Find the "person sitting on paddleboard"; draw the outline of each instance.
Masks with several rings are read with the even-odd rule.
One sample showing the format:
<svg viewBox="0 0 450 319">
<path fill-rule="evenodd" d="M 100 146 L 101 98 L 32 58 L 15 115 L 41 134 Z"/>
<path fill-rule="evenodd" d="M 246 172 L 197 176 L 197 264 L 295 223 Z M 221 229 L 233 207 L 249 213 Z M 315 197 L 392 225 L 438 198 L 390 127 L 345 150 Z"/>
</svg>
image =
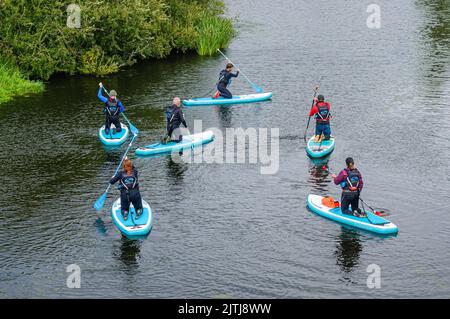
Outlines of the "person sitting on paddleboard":
<svg viewBox="0 0 450 319">
<path fill-rule="evenodd" d="M 320 94 L 315 101 L 315 103 L 311 110 L 309 115 L 310 117 L 315 115 L 316 120 L 315 141 L 320 143 L 322 134 L 324 135 L 324 140 L 329 140 L 331 135 L 330 118 L 331 118 L 330 109 L 330 103 L 324 101 L 324 96 Z"/>
<path fill-rule="evenodd" d="M 167 132 L 167 138 L 173 141 L 178 143 L 182 141 L 182 136 L 179 128 L 182 123 L 186 129 L 187 125 L 185 120 L 184 115 L 180 107 L 181 101 L 179 97 L 175 97 L 173 100 L 172 110 L 169 121 L 168 120 L 167 127 L 168 131 Z"/>
<path fill-rule="evenodd" d="M 121 209 L 122 214 L 125 221 L 128 219 L 130 204 L 131 202 L 136 211 L 136 221 L 142 215 L 143 209 L 142 201 L 139 189 L 138 176 L 138 172 L 137 170 L 129 159 L 125 158 L 123 165 L 123 169 L 111 178 L 110 184 L 114 184 L 119 181 L 120 183 L 119 187 L 120 191 Z"/>
<path fill-rule="evenodd" d="M 214 97 L 215 98 L 219 98 L 217 97 L 221 96 L 225 98 L 230 99 L 232 98 L 232 94 L 227 88 L 227 87 L 231 82 L 231 78 L 236 77 L 239 75 L 239 68 L 235 74 L 232 73 L 233 65 L 232 63 L 228 63 L 225 69 L 220 72 L 219 76 L 219 80 L 217 86 L 218 91 L 216 93 Z"/>
<path fill-rule="evenodd" d="M 111 124 L 114 124 L 116 132 L 121 132 L 122 130 L 121 124 L 119 118 L 119 113 L 124 112 L 124 108 L 121 102 L 117 98 L 117 93 L 115 90 L 111 90 L 108 98 L 104 97 L 102 93 L 103 85 L 100 81 L 99 86 L 98 97 L 105 105 L 105 109 L 104 109 L 106 117 L 105 122 L 105 134 L 109 135 Z"/>
<path fill-rule="evenodd" d="M 333 177 L 335 185 L 340 185 L 342 189 L 341 202 L 341 210 L 343 214 L 348 214 L 360 217 L 363 215 L 359 207 L 359 197 L 363 187 L 363 181 L 362 176 L 358 169 L 355 167 L 353 159 L 349 156 L 346 160 L 347 167 L 339 173 L 339 175 L 332 174 L 332 179 Z M 352 210 L 348 210 L 350 205 Z"/>
</svg>

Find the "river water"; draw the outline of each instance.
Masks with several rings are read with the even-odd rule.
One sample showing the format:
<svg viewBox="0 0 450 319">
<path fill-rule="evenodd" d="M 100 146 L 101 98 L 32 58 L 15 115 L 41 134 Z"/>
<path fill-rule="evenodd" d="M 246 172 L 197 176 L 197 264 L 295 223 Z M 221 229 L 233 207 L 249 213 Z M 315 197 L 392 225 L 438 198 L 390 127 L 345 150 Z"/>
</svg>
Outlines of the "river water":
<svg viewBox="0 0 450 319">
<path fill-rule="evenodd" d="M 46 92 L 40 95 L 17 99 L 0 107 L 0 157 L 3 169 L 3 186 L 0 195 L 0 297 L 55 298 L 89 297 L 146 298 L 232 297 L 239 298 L 387 298 L 450 297 L 450 219 L 447 198 L 450 182 L 447 172 L 450 158 L 450 73 L 450 10 L 445 1 L 377 1 L 381 10 L 381 28 L 372 30 L 366 23 L 370 1 L 278 0 L 228 0 L 228 15 L 236 18 L 237 35 L 225 52 L 257 84 L 273 92 L 273 101 L 228 107 L 203 107 L 184 109 L 189 126 L 201 118 L 204 128 L 280 128 L 279 169 L 276 174 L 262 175 L 258 164 L 191 164 L 175 162 L 171 157 L 139 158 L 129 153 L 140 173 L 142 195 L 154 209 L 154 227 L 147 239 L 138 241 L 124 240 L 113 224 L 108 210 L 119 191 L 112 190 L 103 210 L 98 213 L 91 206 L 104 190 L 126 147 L 110 150 L 103 148 L 95 135 L 104 118 L 96 94 L 99 80 L 117 90 L 126 107 L 126 115 L 141 132 L 133 149 L 158 140 L 164 127 L 163 107 L 176 95 L 190 97 L 206 94 L 226 61 L 219 56 L 202 58 L 193 54 L 174 56 L 162 61 L 149 61 L 105 78 L 56 76 L 46 83 Z M 309 193 L 339 195 L 340 191 L 331 181 L 330 175 L 305 156 L 303 136 L 314 86 L 321 77 L 321 92 L 333 105 L 332 129 L 338 144 L 327 165 L 334 171 L 342 170 L 346 156 L 353 157 L 365 180 L 364 199 L 371 204 L 391 211 L 389 218 L 400 227 L 398 236 L 383 237 L 343 227 L 314 214 L 306 208 L 306 198 Z M 68 289 L 66 266 L 77 263 L 81 270 L 81 289 Z M 381 269 L 381 288 L 369 290 L 367 269 L 373 263 Z M 251 92 L 251 88 L 242 76 L 233 81 L 231 89 L 236 93 Z"/>
</svg>

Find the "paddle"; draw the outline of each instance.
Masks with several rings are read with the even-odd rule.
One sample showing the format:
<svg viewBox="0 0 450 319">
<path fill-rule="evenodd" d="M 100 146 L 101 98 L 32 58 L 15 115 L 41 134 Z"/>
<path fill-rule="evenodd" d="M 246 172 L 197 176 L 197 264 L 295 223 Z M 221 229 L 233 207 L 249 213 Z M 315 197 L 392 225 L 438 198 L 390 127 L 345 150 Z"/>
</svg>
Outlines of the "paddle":
<svg viewBox="0 0 450 319">
<path fill-rule="evenodd" d="M 126 114 L 122 113 L 123 116 L 128 123 L 130 127 L 131 131 L 134 134 L 132 135 L 137 135 L 139 132 L 137 128 L 131 123 L 125 115 Z M 108 96 L 109 98 L 110 96 L 110 94 L 109 93 L 103 85 L 102 87 L 104 91 Z"/>
<path fill-rule="evenodd" d="M 102 209 L 107 196 L 107 194 L 112 184 L 108 184 L 108 186 L 105 191 L 97 200 L 93 206 L 97 211 L 100 211 Z M 124 160 L 134 141 L 134 140 L 137 136 L 137 134 L 134 134 L 132 139 L 121 160 L 114 174 L 115 175 L 116 175 L 120 168 Z"/>
<path fill-rule="evenodd" d="M 217 49 L 217 50 L 222 56 L 236 67 L 249 83 L 252 87 L 257 93 L 262 93 L 263 91 L 264 90 L 251 81 L 250 80 L 240 69 L 237 65 L 232 62 L 220 49 Z"/>
<path fill-rule="evenodd" d="M 381 217 L 386 216 L 387 213 L 383 210 L 379 211 L 377 211 L 365 203 L 361 197 L 359 197 L 359 200 L 364 204 L 372 211 L 375 216 L 375 217 L 372 217 L 372 221 L 369 213 L 368 215 L 364 208 L 364 210 L 366 213 L 368 220 L 373 224 L 378 224 L 380 223 L 373 220 L 373 219 L 377 219 L 375 218 L 377 217 Z M 325 165 L 321 168 L 324 170 L 328 171 L 328 172 L 333 174 L 333 173 L 330 168 Z"/>
<path fill-rule="evenodd" d="M 310 113 L 314 105 L 315 101 L 316 95 L 319 89 L 319 85 L 317 85 L 314 90 L 314 95 L 311 108 L 310 111 Z M 305 130 L 304 137 L 305 142 L 306 140 L 307 130 L 308 130 L 311 118 L 311 116 L 309 116 L 308 119 L 307 126 Z"/>
<path fill-rule="evenodd" d="M 361 198 L 359 198 L 361 202 L 367 206 L 375 215 L 383 217 L 383 216 L 387 216 L 389 214 L 384 210 L 380 210 L 378 211 L 373 208 L 370 206 L 360 197 Z"/>
</svg>

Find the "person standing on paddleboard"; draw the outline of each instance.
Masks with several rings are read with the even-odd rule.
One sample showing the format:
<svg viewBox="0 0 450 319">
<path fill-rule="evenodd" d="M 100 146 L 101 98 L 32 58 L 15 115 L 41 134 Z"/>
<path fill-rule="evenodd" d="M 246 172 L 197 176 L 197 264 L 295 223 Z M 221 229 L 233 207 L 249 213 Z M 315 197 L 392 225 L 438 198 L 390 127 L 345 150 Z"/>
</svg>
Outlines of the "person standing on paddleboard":
<svg viewBox="0 0 450 319">
<path fill-rule="evenodd" d="M 182 135 L 179 128 L 182 123 L 186 129 L 187 125 L 185 120 L 184 115 L 180 107 L 181 101 L 179 97 L 175 97 L 173 100 L 173 104 L 171 110 L 170 118 L 168 120 L 167 127 L 167 140 L 171 139 L 170 140 L 178 143 L 182 141 Z M 166 117 L 168 118 L 168 114 L 166 113 Z M 167 112 L 167 108 L 166 111 Z"/>
<path fill-rule="evenodd" d="M 338 176 L 332 173 L 332 177 L 336 185 L 340 185 L 342 189 L 341 204 L 341 210 L 343 214 L 348 214 L 353 215 L 360 218 L 363 214 L 359 208 L 359 197 L 363 187 L 363 181 L 362 176 L 358 169 L 355 167 L 353 159 L 349 156 L 346 160 L 347 167 L 340 172 Z M 349 210 L 349 206 L 351 206 L 351 210 Z"/>
<path fill-rule="evenodd" d="M 138 172 L 130 160 L 126 157 L 123 164 L 123 169 L 111 178 L 110 184 L 114 184 L 119 181 L 120 183 L 119 187 L 120 191 L 121 209 L 122 214 L 125 221 L 128 219 L 130 204 L 131 202 L 136 211 L 136 220 L 139 219 L 142 214 L 143 210 L 141 195 L 139 189 L 138 176 Z"/>
<path fill-rule="evenodd" d="M 316 120 L 315 142 L 320 142 L 322 139 L 322 133 L 324 136 L 324 140 L 329 140 L 331 135 L 330 118 L 331 118 L 330 109 L 330 103 L 323 100 L 325 100 L 324 96 L 320 94 L 315 100 L 315 104 L 311 109 L 309 116 L 315 116 Z"/>
<path fill-rule="evenodd" d="M 232 63 L 228 63 L 225 69 L 220 72 L 219 76 L 219 80 L 217 86 L 218 90 L 214 96 L 214 98 L 219 98 L 217 97 L 221 96 L 225 98 L 230 99 L 232 98 L 232 94 L 227 88 L 227 87 L 231 82 L 231 78 L 236 77 L 239 75 L 239 68 L 235 74 L 232 73 L 233 65 Z"/>
<path fill-rule="evenodd" d="M 121 124 L 119 118 L 119 113 L 124 112 L 124 108 L 121 102 L 117 98 L 117 93 L 115 90 L 111 90 L 108 98 L 104 97 L 102 93 L 103 87 L 102 81 L 99 84 L 98 98 L 106 105 L 104 111 L 106 116 L 105 123 L 105 134 L 109 135 L 111 124 L 114 124 L 116 132 L 121 132 L 122 130 Z"/>
</svg>

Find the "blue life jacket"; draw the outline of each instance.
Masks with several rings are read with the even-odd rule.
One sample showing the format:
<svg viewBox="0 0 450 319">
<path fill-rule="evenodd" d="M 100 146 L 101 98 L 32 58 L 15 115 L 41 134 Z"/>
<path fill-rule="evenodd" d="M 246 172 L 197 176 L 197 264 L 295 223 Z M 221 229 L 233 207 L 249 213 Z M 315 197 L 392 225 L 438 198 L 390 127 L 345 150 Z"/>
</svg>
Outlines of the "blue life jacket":
<svg viewBox="0 0 450 319">
<path fill-rule="evenodd" d="M 118 100 L 116 99 L 114 100 L 108 100 L 105 104 L 105 108 L 109 115 L 111 116 L 115 116 L 119 114 L 120 112 L 120 108 L 118 104 Z"/>
<path fill-rule="evenodd" d="M 124 189 L 128 190 L 133 189 L 138 186 L 138 180 L 137 176 L 136 171 L 134 168 L 131 175 L 129 175 L 124 171 L 121 172 L 120 181 L 122 190 L 123 189 Z"/>
<path fill-rule="evenodd" d="M 360 179 L 360 174 L 358 170 L 356 169 L 351 170 L 347 169 L 345 169 L 347 173 L 347 177 L 346 180 L 342 181 L 340 184 L 343 190 L 350 191 L 350 187 L 354 187 L 358 188 Z"/>
<path fill-rule="evenodd" d="M 165 110 L 166 119 L 167 123 L 169 123 L 173 113 L 173 105 L 169 105 L 171 106 L 167 106 Z"/>
</svg>

